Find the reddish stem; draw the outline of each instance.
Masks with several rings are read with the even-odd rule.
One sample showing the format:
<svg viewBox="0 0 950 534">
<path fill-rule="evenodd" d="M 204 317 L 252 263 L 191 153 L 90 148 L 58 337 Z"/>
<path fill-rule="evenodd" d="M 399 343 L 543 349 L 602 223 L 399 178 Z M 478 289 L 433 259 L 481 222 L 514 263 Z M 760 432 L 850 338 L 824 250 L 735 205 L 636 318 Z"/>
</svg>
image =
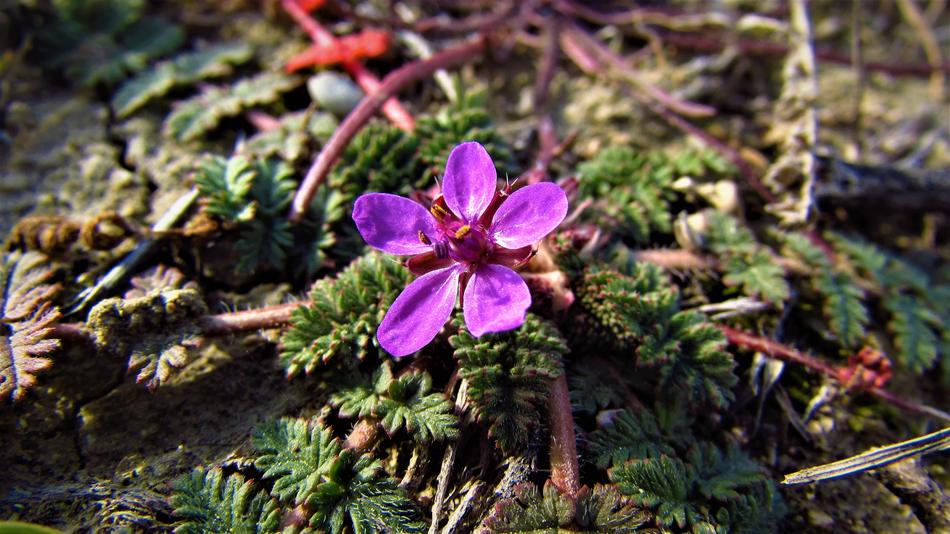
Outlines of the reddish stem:
<svg viewBox="0 0 950 534">
<path fill-rule="evenodd" d="M 220 335 L 241 331 L 248 331 L 280 327 L 289 323 L 293 311 L 302 306 L 308 305 L 310 301 L 300 301 L 250 310 L 212 315 L 201 317 L 198 322 L 202 334 L 211 336 Z"/>
<path fill-rule="evenodd" d="M 471 59 L 481 53 L 486 46 L 487 39 L 482 36 L 447 49 L 430 57 L 409 63 L 389 73 L 376 91 L 368 93 L 361 101 L 346 117 L 317 156 L 307 173 L 294 198 L 289 217 L 292 222 L 298 222 L 304 217 L 317 190 L 342 152 L 356 134 L 389 97 L 410 84 L 429 76 L 437 70 L 450 67 Z"/>
<path fill-rule="evenodd" d="M 560 376 L 551 383 L 551 391 L 548 405 L 551 419 L 551 435 L 550 450 L 551 480 L 559 490 L 563 494 L 574 500 L 579 490 L 579 468 L 573 417 L 567 382 L 566 373 L 562 372 Z"/>
<path fill-rule="evenodd" d="M 282 5 L 284 9 L 295 21 L 299 26 L 307 32 L 315 44 L 319 46 L 339 46 L 339 40 L 301 7 L 297 0 L 282 0 Z M 380 89 L 380 81 L 359 62 L 352 60 L 345 60 L 340 63 L 350 74 L 367 95 L 372 94 Z M 382 110 L 389 120 L 397 127 L 406 131 L 413 131 L 415 124 L 413 117 L 395 98 L 388 98 L 383 105 Z"/>
<path fill-rule="evenodd" d="M 950 73 L 950 62 L 944 62 L 936 67 L 927 64 L 909 63 L 866 62 L 861 64 L 863 70 L 881 72 L 895 76 L 907 75 L 924 77 L 929 76 L 934 72 Z M 705 35 L 697 35 L 662 31 L 661 35 L 664 42 L 678 46 L 704 52 L 719 52 L 725 47 L 725 40 Z M 784 57 L 788 52 L 788 47 L 781 44 L 767 41 L 742 39 L 737 42 L 740 52 L 753 56 L 765 56 Z M 816 59 L 823 62 L 851 66 L 853 61 L 850 55 L 826 48 L 816 48 L 815 53 Z"/>
<path fill-rule="evenodd" d="M 730 344 L 761 352 L 771 357 L 799 364 L 813 370 L 842 383 L 842 378 L 849 375 L 842 373 L 848 368 L 837 368 L 811 355 L 802 352 L 773 340 L 761 337 L 723 325 L 715 325 L 718 329 L 724 333 Z M 920 404 L 899 396 L 892 392 L 879 387 L 869 387 L 861 390 L 888 402 L 902 409 L 950 421 L 950 414 L 936 408 Z"/>
</svg>

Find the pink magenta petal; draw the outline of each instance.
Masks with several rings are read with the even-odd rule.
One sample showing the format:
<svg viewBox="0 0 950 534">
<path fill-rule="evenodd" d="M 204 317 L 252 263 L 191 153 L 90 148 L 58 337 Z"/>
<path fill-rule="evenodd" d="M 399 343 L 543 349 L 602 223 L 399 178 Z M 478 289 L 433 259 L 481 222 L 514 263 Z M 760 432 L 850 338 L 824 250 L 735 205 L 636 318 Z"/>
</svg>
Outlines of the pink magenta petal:
<svg viewBox="0 0 950 534">
<path fill-rule="evenodd" d="M 361 235 L 368 244 L 385 252 L 396 255 L 409 255 L 423 253 L 431 250 L 432 246 L 421 242 L 419 236 L 420 231 L 433 241 L 439 235 L 434 217 L 421 205 L 404 197 L 381 193 L 369 193 L 361 196 L 355 201 L 352 216 Z"/>
<path fill-rule="evenodd" d="M 530 245 L 541 240 L 561 223 L 567 214 L 568 204 L 565 192 L 557 185 L 549 182 L 544 182 L 525 187 L 516 191 L 501 204 L 494 216 L 491 231 L 495 243 L 505 248 L 514 249 Z"/>
<path fill-rule="evenodd" d="M 478 337 L 486 333 L 510 330 L 518 327 L 524 323 L 526 311 L 531 306 L 531 296 L 526 284 L 516 272 L 504 266 L 493 264 L 484 264 L 479 266 L 465 289 L 463 309 L 466 324 L 472 335 Z"/>
<path fill-rule="evenodd" d="M 377 331 L 377 338 L 381 346 L 392 355 L 399 357 L 408 355 L 424 347 L 436 336 L 450 316 L 456 302 L 459 284 L 460 267 L 456 265 L 445 269 L 430 272 L 414 280 L 396 299 L 386 314 Z"/>
<path fill-rule="evenodd" d="M 448 157 L 443 178 L 442 191 L 447 205 L 455 214 L 469 223 L 478 218 L 490 204 L 495 193 L 497 176 L 494 164 L 490 156 L 482 145 L 476 142 L 467 142 L 456 146 Z"/>
</svg>

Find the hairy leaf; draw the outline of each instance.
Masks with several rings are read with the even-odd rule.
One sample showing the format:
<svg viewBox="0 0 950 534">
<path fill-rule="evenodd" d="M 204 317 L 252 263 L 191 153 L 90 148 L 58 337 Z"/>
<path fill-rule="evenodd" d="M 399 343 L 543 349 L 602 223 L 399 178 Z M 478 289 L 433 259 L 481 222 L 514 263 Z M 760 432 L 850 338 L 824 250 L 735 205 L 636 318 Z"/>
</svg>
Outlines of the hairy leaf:
<svg viewBox="0 0 950 534">
<path fill-rule="evenodd" d="M 452 320 L 458 331 L 449 341 L 459 362 L 459 376 L 469 383 L 468 396 L 476 418 L 487 422 L 490 434 L 503 451 L 510 453 L 526 446 L 531 431 L 546 419 L 546 404 L 551 380 L 559 376 L 562 371 L 561 357 L 567 352 L 567 346 L 553 325 L 529 313 L 524 324 L 517 330 L 474 338 L 463 326 L 459 316 Z"/>
<path fill-rule="evenodd" d="M 286 418 L 266 423 L 258 428 L 253 435 L 253 445 L 256 456 L 255 466 L 264 471 L 263 478 L 276 478 L 271 492 L 282 501 L 297 505 L 304 502 L 310 495 L 330 468 L 334 459 L 340 454 L 342 448 L 338 440 L 334 439 L 331 432 L 314 421 Z"/>
<path fill-rule="evenodd" d="M 411 277 L 407 270 L 396 262 L 374 252 L 355 261 L 334 279 L 327 278 L 316 281 L 311 291 L 311 303 L 294 310 L 292 317 L 292 325 L 282 336 L 281 361 L 290 377 L 304 371 L 309 374 L 318 366 L 338 357 L 355 357 L 362 360 L 371 349 L 378 348 L 375 332 L 386 311 L 396 297 L 410 281 Z"/>
</svg>

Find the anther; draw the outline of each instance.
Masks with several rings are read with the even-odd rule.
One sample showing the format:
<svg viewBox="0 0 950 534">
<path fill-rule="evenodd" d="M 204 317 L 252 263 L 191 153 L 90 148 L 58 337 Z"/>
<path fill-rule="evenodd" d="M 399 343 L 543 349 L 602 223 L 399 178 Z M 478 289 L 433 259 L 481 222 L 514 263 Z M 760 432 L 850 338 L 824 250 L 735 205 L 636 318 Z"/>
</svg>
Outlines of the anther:
<svg viewBox="0 0 950 534">
<path fill-rule="evenodd" d="M 448 212 L 438 204 L 433 203 L 430 208 L 430 212 L 437 220 L 442 221 Z"/>
<path fill-rule="evenodd" d="M 461 239 L 467 235 L 471 230 L 471 226 L 469 225 L 464 225 L 458 229 L 455 234 L 455 238 L 457 239 Z"/>
<path fill-rule="evenodd" d="M 420 230 L 419 232 L 418 230 L 418 238 L 420 242 L 426 245 L 431 245 L 431 242 L 429 238 Z"/>
</svg>

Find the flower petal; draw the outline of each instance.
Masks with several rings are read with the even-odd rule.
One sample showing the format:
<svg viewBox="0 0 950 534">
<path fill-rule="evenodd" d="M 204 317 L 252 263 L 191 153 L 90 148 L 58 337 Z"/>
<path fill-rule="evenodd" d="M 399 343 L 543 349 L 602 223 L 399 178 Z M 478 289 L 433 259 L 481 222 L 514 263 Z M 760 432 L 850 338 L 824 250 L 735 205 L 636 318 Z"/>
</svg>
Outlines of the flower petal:
<svg viewBox="0 0 950 534">
<path fill-rule="evenodd" d="M 445 269 L 430 272 L 414 280 L 396 299 L 387 312 L 377 331 L 377 339 L 384 350 L 397 357 L 406 356 L 424 347 L 436 336 L 450 316 L 456 302 L 459 284 L 458 280 L 461 268 L 456 265 Z"/>
<path fill-rule="evenodd" d="M 495 243 L 505 248 L 514 249 L 530 245 L 541 240 L 561 223 L 567 214 L 568 204 L 566 195 L 559 185 L 548 182 L 544 182 L 525 187 L 516 191 L 502 203 L 495 214 L 491 229 L 491 233 Z"/>
<path fill-rule="evenodd" d="M 381 193 L 369 193 L 361 196 L 355 201 L 352 216 L 360 233 L 368 244 L 385 252 L 396 255 L 406 255 L 423 253 L 431 250 L 432 246 L 420 242 L 419 231 L 434 240 L 439 234 L 434 217 L 421 205 L 404 197 Z"/>
<path fill-rule="evenodd" d="M 504 266 L 493 264 L 484 264 L 479 266 L 465 289 L 463 311 L 467 327 L 473 336 L 478 337 L 486 333 L 510 330 L 518 327 L 524 322 L 526 312 L 531 304 L 531 296 L 526 284 L 516 272 Z"/>
<path fill-rule="evenodd" d="M 482 145 L 476 142 L 467 142 L 457 145 L 448 157 L 443 178 L 442 190 L 446 203 L 455 214 L 470 224 L 488 207 L 495 193 L 497 176 L 494 164 L 490 156 Z"/>
</svg>

